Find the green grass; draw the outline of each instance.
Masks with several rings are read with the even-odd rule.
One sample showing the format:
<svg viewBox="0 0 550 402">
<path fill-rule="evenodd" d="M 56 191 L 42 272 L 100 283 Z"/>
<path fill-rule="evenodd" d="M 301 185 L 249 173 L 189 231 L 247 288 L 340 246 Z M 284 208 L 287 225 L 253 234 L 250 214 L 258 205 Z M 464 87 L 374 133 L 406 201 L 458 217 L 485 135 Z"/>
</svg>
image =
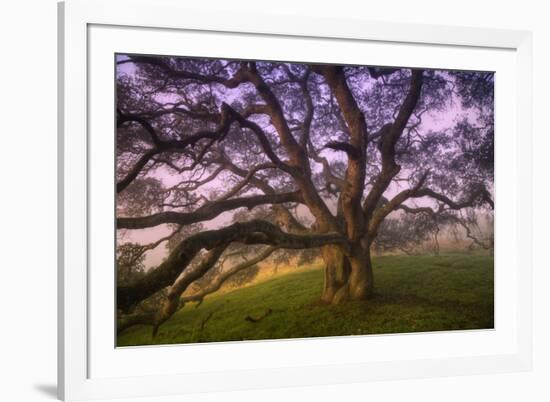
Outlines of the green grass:
<svg viewBox="0 0 550 402">
<path fill-rule="evenodd" d="M 451 330 L 480 329 L 493 328 L 493 257 L 482 255 L 453 254 L 438 256 L 386 256 L 373 259 L 376 293 L 373 299 L 366 302 L 353 302 L 335 306 L 326 305 L 319 302 L 323 281 L 322 268 L 288 274 L 251 286 L 218 295 L 214 294 L 206 298 L 201 306 L 196 309 L 193 303 L 186 306 L 160 327 L 157 335 L 153 340 L 150 327 L 142 326 L 131 327 L 118 336 L 118 346 L 290 338 Z M 249 315 L 255 317 L 264 314 L 268 308 L 273 312 L 255 324 L 244 319 Z M 208 319 L 201 330 L 201 325 L 209 315 Z"/>
</svg>

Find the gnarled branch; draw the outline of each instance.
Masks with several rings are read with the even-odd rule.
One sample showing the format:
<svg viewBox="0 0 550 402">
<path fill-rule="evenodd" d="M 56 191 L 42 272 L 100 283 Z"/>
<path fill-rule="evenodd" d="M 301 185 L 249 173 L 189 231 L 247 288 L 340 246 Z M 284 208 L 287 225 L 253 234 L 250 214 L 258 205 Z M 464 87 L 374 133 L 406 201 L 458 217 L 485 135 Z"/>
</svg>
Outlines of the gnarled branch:
<svg viewBox="0 0 550 402">
<path fill-rule="evenodd" d="M 275 251 L 279 249 L 279 247 L 268 247 L 255 257 L 224 270 L 207 285 L 198 292 L 192 295 L 182 297 L 181 301 L 183 304 L 194 301 L 200 304 L 206 296 L 219 290 L 226 281 L 236 274 L 259 263 L 267 258 Z"/>
<path fill-rule="evenodd" d="M 221 141 L 228 131 L 233 119 L 230 115 L 230 108 L 224 103 L 221 110 L 219 125 L 215 130 L 201 130 L 181 140 L 162 140 L 157 137 L 154 141 L 155 147 L 145 152 L 122 180 L 117 183 L 117 194 L 122 191 L 134 180 L 149 161 L 155 156 L 164 152 L 181 151 L 190 146 L 194 146 L 199 140 L 208 139 L 212 141 Z"/>
<path fill-rule="evenodd" d="M 429 173 L 427 170 L 421 177 L 415 186 L 399 193 L 382 206 L 375 210 L 369 222 L 368 235 L 369 240 L 372 241 L 376 235 L 378 229 L 381 223 L 385 218 L 388 215 L 395 210 L 405 201 L 409 198 L 414 196 L 424 184 Z"/>
<path fill-rule="evenodd" d="M 258 220 L 253 220 L 248 222 L 236 223 L 220 229 L 200 232 L 185 239 L 173 250 L 163 263 L 132 284 L 117 287 L 117 309 L 126 310 L 165 287 L 170 286 L 186 268 L 200 250 L 205 249 L 209 250 L 233 242 L 238 242 L 246 244 L 263 244 L 277 246 L 282 248 L 295 249 L 318 247 L 329 244 L 339 244 L 345 249 L 349 248 L 348 241 L 338 233 L 316 234 L 292 234 L 283 232 L 280 228 L 266 221 Z"/>
<path fill-rule="evenodd" d="M 166 300 L 164 304 L 159 311 L 155 321 L 153 332 L 153 336 L 155 336 L 160 325 L 173 315 L 177 311 L 179 304 L 179 299 L 182 294 L 192 282 L 200 278 L 215 265 L 221 255 L 227 247 L 229 243 L 222 243 L 221 245 L 217 246 L 208 252 L 206 256 L 197 267 L 188 271 L 182 276 L 176 280 L 174 284 L 170 288 Z"/>
<path fill-rule="evenodd" d="M 461 201 L 454 201 L 443 194 L 434 191 L 428 188 L 423 188 L 416 191 L 411 197 L 419 198 L 422 197 L 429 197 L 435 199 L 444 203 L 451 209 L 457 210 L 474 206 L 477 201 L 481 201 L 487 203 L 492 208 L 494 208 L 494 203 L 490 194 L 486 188 L 482 186 L 480 186 Z"/>
<path fill-rule="evenodd" d="M 395 145 L 399 139 L 405 127 L 419 100 L 423 82 L 423 70 L 413 70 L 410 84 L 408 92 L 400 108 L 397 116 L 393 123 L 385 125 L 380 132 L 380 138 L 378 142 L 378 148 L 381 154 L 382 160 L 382 168 L 375 180 L 372 188 L 367 196 L 363 205 L 364 212 L 367 220 L 369 220 L 380 198 L 395 176 L 400 170 L 400 166 L 395 163 Z"/>
<path fill-rule="evenodd" d="M 343 208 L 343 213 L 346 223 L 347 233 L 350 239 L 357 240 L 362 236 L 365 229 L 365 221 L 361 206 L 361 200 L 365 186 L 366 164 L 366 148 L 367 128 L 364 115 L 357 103 L 348 85 L 342 66 L 316 66 L 316 71 L 322 74 L 336 99 L 350 134 L 350 143 L 337 142 L 329 143 L 329 147 L 346 152 L 348 156 L 348 161 L 343 190 L 340 196 Z"/>
<path fill-rule="evenodd" d="M 187 225 L 198 222 L 205 221 L 212 219 L 224 212 L 240 208 L 246 208 L 251 209 L 259 205 L 272 204 L 278 204 L 290 202 L 303 202 L 299 192 L 277 194 L 259 195 L 209 202 L 192 212 L 182 212 L 170 211 L 160 212 L 152 215 L 140 217 L 121 217 L 117 218 L 117 228 L 122 229 L 140 229 L 157 226 L 162 224 L 173 223 L 183 225 Z"/>
</svg>

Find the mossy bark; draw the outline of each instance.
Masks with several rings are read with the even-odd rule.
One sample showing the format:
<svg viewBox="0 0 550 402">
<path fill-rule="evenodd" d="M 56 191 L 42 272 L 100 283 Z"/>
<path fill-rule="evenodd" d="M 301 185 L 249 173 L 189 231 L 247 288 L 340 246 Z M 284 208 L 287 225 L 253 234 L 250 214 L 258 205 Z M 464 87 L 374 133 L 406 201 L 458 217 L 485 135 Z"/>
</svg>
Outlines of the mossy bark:
<svg viewBox="0 0 550 402">
<path fill-rule="evenodd" d="M 365 300 L 372 296 L 374 285 L 372 265 L 369 251 L 359 247 L 346 255 L 343 252 L 338 246 L 325 246 L 322 250 L 323 259 L 325 264 L 325 276 L 324 287 L 321 299 L 326 303 L 337 304 L 353 300 Z"/>
</svg>

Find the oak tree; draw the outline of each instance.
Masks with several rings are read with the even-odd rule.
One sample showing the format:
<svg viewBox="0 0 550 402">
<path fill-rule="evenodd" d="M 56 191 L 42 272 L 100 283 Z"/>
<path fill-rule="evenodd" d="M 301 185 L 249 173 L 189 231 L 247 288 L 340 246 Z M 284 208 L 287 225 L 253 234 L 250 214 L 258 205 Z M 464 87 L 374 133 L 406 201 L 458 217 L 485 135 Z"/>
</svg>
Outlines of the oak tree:
<svg viewBox="0 0 550 402">
<path fill-rule="evenodd" d="M 117 286 L 117 305 L 120 321 L 148 323 L 157 328 L 186 302 L 199 300 L 220 288 L 225 280 L 282 250 L 319 250 L 324 264 L 324 288 L 320 298 L 328 304 L 372 298 L 375 287 L 370 250 L 384 227 L 386 218 L 397 213 L 425 217 L 450 216 L 460 220 L 460 210 L 493 209 L 492 189 L 493 167 L 493 73 L 295 63 L 203 59 L 134 55 L 117 55 L 117 229 L 122 232 L 163 227 L 168 232 L 151 243 L 132 248 L 132 258 L 141 263 L 140 255 L 167 242 L 167 258 L 132 281 L 120 281 Z M 166 288 L 157 311 L 139 316 L 136 306 Z M 221 270 L 220 261 L 234 261 L 226 256 L 238 249 L 249 257 Z M 188 295 L 185 291 L 200 281 L 201 291 Z M 409 223 L 423 222 L 427 219 L 409 219 Z"/>
</svg>

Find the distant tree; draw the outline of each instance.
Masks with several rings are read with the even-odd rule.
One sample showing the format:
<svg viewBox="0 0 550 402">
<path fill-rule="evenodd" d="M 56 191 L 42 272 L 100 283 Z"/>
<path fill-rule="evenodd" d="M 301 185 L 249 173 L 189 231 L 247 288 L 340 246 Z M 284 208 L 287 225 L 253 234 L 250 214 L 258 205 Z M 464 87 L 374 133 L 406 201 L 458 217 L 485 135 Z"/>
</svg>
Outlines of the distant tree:
<svg viewBox="0 0 550 402">
<path fill-rule="evenodd" d="M 145 254 L 142 246 L 134 243 L 124 243 L 117 247 L 117 284 L 129 284 L 144 276 L 145 268 L 144 262 L 145 258 Z"/>
<path fill-rule="evenodd" d="M 380 225 L 378 234 L 373 243 L 373 247 L 378 253 L 397 251 L 403 252 L 410 255 L 418 252 L 424 244 L 432 239 L 439 230 L 438 221 L 433 217 L 426 214 L 419 214 L 413 215 L 405 214 L 401 216 L 386 218 Z"/>
<path fill-rule="evenodd" d="M 240 271 L 231 276 L 226 282 L 230 285 L 237 286 L 241 286 L 250 282 L 254 280 L 259 273 L 260 268 L 256 263 L 245 270 Z"/>
</svg>

